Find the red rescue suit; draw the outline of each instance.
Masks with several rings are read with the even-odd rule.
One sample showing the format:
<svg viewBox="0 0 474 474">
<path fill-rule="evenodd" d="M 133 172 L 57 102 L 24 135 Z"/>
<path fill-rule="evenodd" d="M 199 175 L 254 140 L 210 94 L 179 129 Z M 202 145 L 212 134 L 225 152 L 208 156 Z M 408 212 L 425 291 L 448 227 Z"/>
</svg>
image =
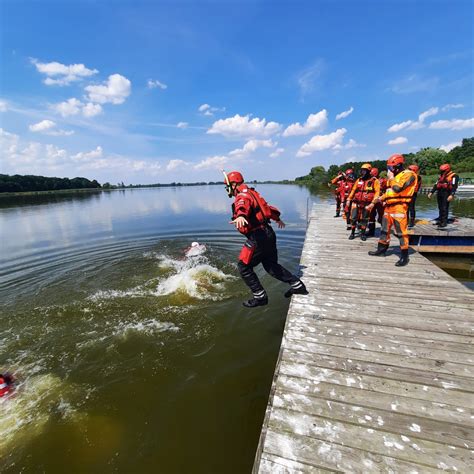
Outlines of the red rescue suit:
<svg viewBox="0 0 474 474">
<path fill-rule="evenodd" d="M 379 180 L 373 176 L 367 179 L 359 178 L 354 184 L 351 192 L 348 198 L 353 203 L 351 213 L 351 227 L 354 231 L 358 223 L 361 231 L 365 232 L 369 218 L 370 211 L 366 210 L 365 207 L 369 205 L 373 200 L 379 198 L 380 190 Z"/>
<path fill-rule="evenodd" d="M 0 375 L 0 398 L 6 396 L 14 391 L 14 381 L 12 376 L 8 375 Z"/>
</svg>

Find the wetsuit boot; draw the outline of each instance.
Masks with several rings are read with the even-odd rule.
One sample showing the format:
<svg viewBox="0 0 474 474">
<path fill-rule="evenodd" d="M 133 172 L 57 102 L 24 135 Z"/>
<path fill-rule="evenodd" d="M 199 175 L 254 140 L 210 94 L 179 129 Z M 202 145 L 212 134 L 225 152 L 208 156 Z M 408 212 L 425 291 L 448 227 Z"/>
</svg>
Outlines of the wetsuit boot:
<svg viewBox="0 0 474 474">
<path fill-rule="evenodd" d="M 398 267 L 407 265 L 409 261 L 408 253 L 408 249 L 402 249 L 401 252 L 400 259 L 395 264 L 395 266 L 399 266 Z"/>
<path fill-rule="evenodd" d="M 295 282 L 290 284 L 291 285 L 290 289 L 285 292 L 284 296 L 288 298 L 294 294 L 301 294 L 306 295 L 309 293 L 306 288 L 304 284 L 301 280 L 299 280 Z"/>
<path fill-rule="evenodd" d="M 351 233 L 348 238 L 349 240 L 353 240 L 355 237 L 355 228 L 352 228 Z"/>
<path fill-rule="evenodd" d="M 262 292 L 258 294 L 254 294 L 252 298 L 242 303 L 244 307 L 250 308 L 267 305 L 268 303 L 268 299 L 267 295 L 265 291 Z"/>
<path fill-rule="evenodd" d="M 367 237 L 373 237 L 375 234 L 375 222 L 370 222 L 368 225 L 368 232 L 366 234 Z"/>
<path fill-rule="evenodd" d="M 335 215 L 332 217 L 336 218 L 340 217 L 340 212 L 341 211 L 337 210 Z"/>
<path fill-rule="evenodd" d="M 369 251 L 368 254 L 372 256 L 377 256 L 384 255 L 388 249 L 389 245 L 385 244 L 379 242 L 376 250 L 374 251 Z"/>
<path fill-rule="evenodd" d="M 360 238 L 362 241 L 366 241 L 367 239 L 366 231 L 365 229 L 361 229 L 360 234 Z"/>
</svg>

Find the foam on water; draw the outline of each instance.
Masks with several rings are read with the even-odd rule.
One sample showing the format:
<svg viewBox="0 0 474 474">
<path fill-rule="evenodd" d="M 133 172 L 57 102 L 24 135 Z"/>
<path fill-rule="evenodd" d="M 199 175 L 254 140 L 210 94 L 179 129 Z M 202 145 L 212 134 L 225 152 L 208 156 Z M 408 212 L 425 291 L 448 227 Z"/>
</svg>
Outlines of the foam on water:
<svg viewBox="0 0 474 474">
<path fill-rule="evenodd" d="M 154 319 L 149 320 L 142 321 L 136 322 L 122 322 L 117 325 L 113 333 L 114 336 L 118 336 L 125 337 L 130 333 L 139 333 L 151 336 L 158 333 L 167 332 L 177 332 L 181 329 L 177 326 L 171 322 L 161 321 Z"/>
</svg>

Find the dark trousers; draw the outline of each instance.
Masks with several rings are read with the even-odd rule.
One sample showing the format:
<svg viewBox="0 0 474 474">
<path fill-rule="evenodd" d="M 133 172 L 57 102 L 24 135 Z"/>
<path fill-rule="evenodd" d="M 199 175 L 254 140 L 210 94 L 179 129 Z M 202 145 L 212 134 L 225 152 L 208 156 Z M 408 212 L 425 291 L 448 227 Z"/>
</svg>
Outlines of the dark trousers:
<svg viewBox="0 0 474 474">
<path fill-rule="evenodd" d="M 414 225 L 416 216 L 416 210 L 415 206 L 416 204 L 417 194 L 415 193 L 412 197 L 412 199 L 409 204 L 408 211 L 408 217 L 410 225 Z"/>
<path fill-rule="evenodd" d="M 446 225 L 448 221 L 449 205 L 448 198 L 450 194 L 449 191 L 441 189 L 437 191 L 437 197 L 439 213 L 439 223 L 442 225 Z"/>
<path fill-rule="evenodd" d="M 248 239 L 245 245 L 247 247 L 251 246 L 253 252 L 249 262 L 245 263 L 240 259 L 238 263 L 238 269 L 243 280 L 254 294 L 260 294 L 264 289 L 254 271 L 254 267 L 261 263 L 266 271 L 273 277 L 283 282 L 291 284 L 299 281 L 298 277 L 294 275 L 278 263 L 278 253 L 276 245 L 276 235 L 271 227 L 268 226 L 263 229 L 259 229 L 251 233 L 247 237 Z"/>
<path fill-rule="evenodd" d="M 361 231 L 365 231 L 369 220 L 370 213 L 371 212 L 364 208 L 371 203 L 370 202 L 364 203 L 357 203 L 353 202 L 351 212 L 351 226 L 352 230 L 355 230 L 358 224 L 361 230 Z"/>
<path fill-rule="evenodd" d="M 339 193 L 336 193 L 335 197 L 336 203 L 336 213 L 339 214 L 341 209 L 341 204 L 342 202 L 341 197 Z"/>
</svg>

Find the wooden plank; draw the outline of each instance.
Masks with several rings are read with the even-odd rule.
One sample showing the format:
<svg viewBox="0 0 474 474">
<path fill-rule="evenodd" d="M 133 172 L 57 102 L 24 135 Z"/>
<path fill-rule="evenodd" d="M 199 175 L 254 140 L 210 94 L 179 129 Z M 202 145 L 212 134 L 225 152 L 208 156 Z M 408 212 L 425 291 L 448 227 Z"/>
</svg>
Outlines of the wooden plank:
<svg viewBox="0 0 474 474">
<path fill-rule="evenodd" d="M 376 241 L 348 240 L 344 221 L 332 219 L 332 207 L 322 204 L 314 207 L 306 237 L 300 265 L 310 295 L 292 297 L 253 472 L 303 472 L 337 471 L 360 472 L 433 472 L 441 470 L 469 471 L 474 460 L 474 294 L 420 254 L 412 253 L 408 267 L 394 267 L 399 252 L 391 250 L 382 258 L 370 258 L 366 252 L 375 247 Z"/>
</svg>

